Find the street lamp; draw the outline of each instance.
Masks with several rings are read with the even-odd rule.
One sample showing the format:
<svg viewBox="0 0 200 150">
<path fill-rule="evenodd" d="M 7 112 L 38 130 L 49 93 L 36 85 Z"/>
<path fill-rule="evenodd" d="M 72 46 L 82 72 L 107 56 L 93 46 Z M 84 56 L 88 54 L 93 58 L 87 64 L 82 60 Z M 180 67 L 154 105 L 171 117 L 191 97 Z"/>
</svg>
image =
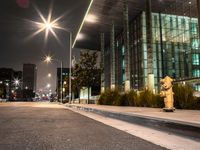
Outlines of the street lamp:
<svg viewBox="0 0 200 150">
<path fill-rule="evenodd" d="M 61 102 L 63 102 L 63 91 L 62 93 L 63 85 L 63 75 L 62 77 L 63 71 L 63 62 L 56 59 L 52 59 L 52 57 L 47 55 L 45 58 L 44 62 L 49 63 L 53 62 L 51 61 L 56 61 L 60 63 L 60 68 L 61 66 L 60 70 L 61 68 L 60 73 L 60 82 L 61 88 L 60 86 L 61 92 L 60 91 Z M 58 91 L 59 87 L 58 85 L 57 89 L 57 93 L 59 93 L 59 89 Z M 48 77 L 51 77 L 51 75 L 49 72 Z"/>
<path fill-rule="evenodd" d="M 33 23 L 35 23 L 39 29 L 39 30 L 35 32 L 32 36 L 34 36 L 45 30 L 45 40 L 47 39 L 49 32 L 52 33 L 52 34 L 56 39 L 57 40 L 59 41 L 57 36 L 55 32 L 54 33 L 54 29 L 60 29 L 68 32 L 70 36 L 70 48 L 69 57 L 70 55 L 69 62 L 69 98 L 70 96 L 69 101 L 70 104 L 71 102 L 71 71 L 72 73 L 71 68 L 71 63 L 72 47 L 72 32 L 65 29 L 59 26 L 57 22 L 64 16 L 61 16 L 53 20 L 52 19 L 52 9 L 50 9 L 50 11 L 48 15 L 47 19 L 45 19 L 41 12 L 35 7 L 36 10 L 40 17 L 42 21 L 43 22 L 37 22 L 33 21 Z M 46 63 L 51 62 L 51 57 L 46 57 Z M 62 72 L 62 68 L 61 66 L 61 70 Z M 93 1 L 94 0 L 90 1 L 93 2 Z M 91 7 L 91 2 L 90 5 Z M 89 11 L 88 9 L 87 12 Z M 61 65 L 62 67 L 62 62 Z M 62 74 L 61 75 L 62 77 Z"/>
<path fill-rule="evenodd" d="M 47 88 L 50 88 L 52 86 L 49 84 L 47 84 Z"/>
<path fill-rule="evenodd" d="M 47 63 L 51 63 L 52 59 L 52 57 L 47 55 L 46 57 L 45 55 L 45 60 L 43 60 Z"/>
<path fill-rule="evenodd" d="M 49 78 L 52 76 L 50 72 L 48 75 Z"/>
<path fill-rule="evenodd" d="M 20 85 L 20 83 L 19 79 L 14 79 L 14 84 L 16 87 Z"/>
<path fill-rule="evenodd" d="M 72 97 L 72 80 L 71 82 L 72 78 L 72 74 L 71 76 L 72 72 L 72 32 L 68 31 L 67 32 L 69 33 L 70 37 L 70 45 L 69 49 L 70 47 L 69 55 L 70 59 L 69 57 L 69 103 L 71 103 Z M 62 78 L 63 70 L 63 62 L 56 59 L 52 59 L 52 57 L 47 55 L 48 56 L 46 56 L 44 61 L 47 63 L 51 63 L 53 61 L 59 61 L 61 65 L 61 102 L 63 102 L 63 82 L 62 84 L 63 80 L 63 76 Z M 55 27 L 50 25 L 51 23 L 47 25 L 43 25 L 48 29 L 46 30 L 51 30 L 49 31 L 53 32 L 53 28 Z"/>
</svg>

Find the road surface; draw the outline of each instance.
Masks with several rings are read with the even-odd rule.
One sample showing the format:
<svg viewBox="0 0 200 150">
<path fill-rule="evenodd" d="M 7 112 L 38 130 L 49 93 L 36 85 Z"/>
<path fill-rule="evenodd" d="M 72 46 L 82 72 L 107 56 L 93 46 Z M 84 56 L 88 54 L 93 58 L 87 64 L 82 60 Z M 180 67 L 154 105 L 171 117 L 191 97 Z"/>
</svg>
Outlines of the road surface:
<svg viewBox="0 0 200 150">
<path fill-rule="evenodd" d="M 57 104 L 43 103 L 23 103 L 17 102 L 19 103 L 0 103 L 0 150 L 161 150 L 165 148 L 163 148 L 121 131 L 88 118 L 77 113 L 75 113 Z"/>
</svg>

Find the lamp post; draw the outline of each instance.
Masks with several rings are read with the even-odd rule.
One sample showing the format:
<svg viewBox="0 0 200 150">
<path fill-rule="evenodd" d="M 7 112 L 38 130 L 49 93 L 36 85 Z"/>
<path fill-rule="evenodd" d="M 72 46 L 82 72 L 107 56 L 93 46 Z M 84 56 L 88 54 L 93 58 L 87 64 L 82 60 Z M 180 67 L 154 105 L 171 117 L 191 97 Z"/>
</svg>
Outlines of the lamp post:
<svg viewBox="0 0 200 150">
<path fill-rule="evenodd" d="M 60 83 L 61 89 L 61 103 L 63 103 L 63 62 L 61 60 L 61 73 L 60 71 L 61 75 L 60 77 L 61 79 Z"/>
<path fill-rule="evenodd" d="M 71 75 L 72 72 L 71 67 L 72 69 L 71 61 L 72 57 L 71 59 L 72 51 L 72 32 L 62 28 L 62 27 L 59 26 L 57 22 L 60 18 L 58 18 L 54 20 L 52 20 L 52 16 L 50 15 L 52 15 L 50 12 L 47 19 L 45 19 L 43 15 L 39 12 L 39 10 L 36 11 L 39 13 L 39 14 L 43 22 L 35 22 L 39 28 L 39 30 L 33 35 L 35 35 L 45 30 L 46 31 L 45 36 L 45 40 L 47 37 L 49 32 L 51 32 L 56 39 L 57 39 L 57 37 L 53 29 L 61 29 L 69 33 L 70 37 L 70 46 L 69 57 L 70 55 L 69 62 L 69 103 L 71 103 Z M 49 57 L 46 59 L 49 61 L 52 59 Z M 61 61 L 61 66 L 62 66 L 62 62 Z M 62 71 L 62 67 L 61 68 L 61 73 Z M 62 81 L 62 76 L 61 79 Z M 62 84 L 61 85 L 62 87 Z M 61 93 L 62 95 L 62 92 Z"/>
<path fill-rule="evenodd" d="M 69 36 L 70 40 L 69 38 L 70 45 L 69 43 L 69 103 L 71 103 L 72 99 L 72 32 L 65 30 L 65 31 L 69 33 L 70 37 Z M 63 100 L 63 89 L 62 91 L 63 87 L 63 83 L 62 74 L 63 63 L 61 60 L 61 103 Z M 50 56 L 46 56 L 46 62 L 51 62 L 52 58 Z"/>
<path fill-rule="evenodd" d="M 63 62 L 56 59 L 52 59 L 52 57 L 50 56 L 46 56 L 45 61 L 47 63 L 51 63 L 52 61 L 53 60 L 59 62 L 60 62 L 60 68 L 61 66 L 60 70 L 61 68 L 60 73 L 60 83 L 61 89 L 60 87 L 61 91 L 60 93 L 61 101 L 62 104 L 63 100 L 63 75 L 62 77 L 63 71 Z M 59 85 L 57 88 L 57 92 L 59 95 Z"/>
<path fill-rule="evenodd" d="M 70 35 L 70 48 L 69 57 L 70 55 L 69 62 L 69 102 L 71 105 L 71 94 L 72 96 L 71 91 L 71 80 L 72 66 L 72 61 L 71 63 L 72 57 L 71 58 L 72 54 L 72 33 L 70 32 L 69 31 Z"/>
</svg>

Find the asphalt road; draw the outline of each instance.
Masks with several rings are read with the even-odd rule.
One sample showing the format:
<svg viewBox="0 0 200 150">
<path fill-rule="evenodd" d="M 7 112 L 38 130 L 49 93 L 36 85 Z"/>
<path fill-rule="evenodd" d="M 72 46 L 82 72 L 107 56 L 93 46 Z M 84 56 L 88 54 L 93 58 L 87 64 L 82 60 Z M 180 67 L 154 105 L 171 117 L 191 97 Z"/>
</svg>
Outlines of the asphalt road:
<svg viewBox="0 0 200 150">
<path fill-rule="evenodd" d="M 158 146 L 126 133 L 93 120 L 81 115 L 68 110 L 63 107 L 56 104 L 42 103 L 0 103 L 0 150 L 160 150 L 165 148 Z"/>
</svg>

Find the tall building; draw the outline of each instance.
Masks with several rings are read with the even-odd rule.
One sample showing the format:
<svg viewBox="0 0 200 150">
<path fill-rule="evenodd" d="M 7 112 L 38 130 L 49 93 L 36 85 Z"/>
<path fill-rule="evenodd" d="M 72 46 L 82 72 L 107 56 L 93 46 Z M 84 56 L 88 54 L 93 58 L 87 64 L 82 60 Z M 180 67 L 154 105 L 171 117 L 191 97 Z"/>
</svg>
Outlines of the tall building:
<svg viewBox="0 0 200 150">
<path fill-rule="evenodd" d="M 35 64 L 23 64 L 23 89 L 28 90 L 32 90 L 34 92 L 36 91 L 36 87 L 37 73 L 37 68 Z"/>
<path fill-rule="evenodd" d="M 160 79 L 166 76 L 170 76 L 178 81 L 188 80 L 189 79 L 200 78 L 200 43 L 199 39 L 200 31 L 200 0 L 172 0 L 168 1 L 154 0 L 137 0 L 133 1 L 125 0 L 118 0 L 114 1 L 110 0 L 106 1 L 100 1 L 98 0 L 93 2 L 90 10 L 90 14 L 95 14 L 96 20 L 93 20 L 93 24 L 89 25 L 89 22 L 83 26 L 81 32 L 87 36 L 87 39 L 75 42 L 76 47 L 88 49 L 97 49 L 101 51 L 103 71 L 102 76 L 102 89 L 120 87 L 125 91 L 132 89 L 136 89 L 139 90 L 146 87 L 152 90 L 159 91 L 160 87 Z M 196 82 L 192 84 L 196 90 L 200 90 L 200 82 Z"/>
<path fill-rule="evenodd" d="M 155 89 L 159 88 L 161 78 L 167 75 L 177 80 L 182 79 L 189 78 L 200 77 L 200 59 L 198 29 L 198 22 L 197 18 L 192 18 L 185 16 L 181 16 L 165 14 L 152 13 L 152 45 L 151 43 L 152 51 L 152 73 L 154 76 L 154 85 Z M 130 24 L 130 67 L 131 87 L 135 89 L 140 89 L 147 86 L 148 80 L 149 68 L 148 63 L 148 57 L 147 36 L 147 30 L 145 18 L 145 12 L 143 12 L 135 18 Z M 118 59 L 116 59 L 117 67 L 118 68 L 115 70 L 118 81 L 116 82 L 118 86 L 122 86 L 125 81 L 125 62 L 124 55 L 125 49 L 123 36 L 121 33 L 116 39 L 116 47 L 115 52 L 117 55 Z M 109 46 L 106 52 L 109 53 L 111 52 Z"/>
<path fill-rule="evenodd" d="M 152 41 L 151 45 L 152 49 L 152 66 L 149 66 L 148 58 L 150 54 L 148 50 L 146 17 L 145 12 L 141 12 L 129 25 L 130 33 L 129 37 L 130 51 L 130 68 L 129 72 L 130 76 L 131 88 L 138 89 L 145 88 L 143 87 L 148 86 L 148 82 L 149 68 L 152 67 L 152 72 L 154 80 L 153 86 L 157 91 L 159 88 L 161 78 L 167 75 L 177 80 L 182 79 L 189 78 L 200 77 L 200 60 L 198 28 L 198 19 L 185 16 L 181 16 L 165 14 L 152 13 Z M 115 52 L 117 59 L 115 60 L 117 65 L 116 66 L 115 75 L 117 80 L 116 82 L 117 86 L 123 86 L 125 82 L 126 78 L 125 65 L 125 46 L 123 33 L 115 38 L 116 42 L 116 47 Z M 109 46 L 105 51 L 106 56 L 112 54 Z M 108 65 L 104 65 L 105 69 L 109 69 Z M 108 87 L 110 86 L 107 81 L 106 86 Z M 197 83 L 196 87 L 200 86 Z"/>
</svg>

